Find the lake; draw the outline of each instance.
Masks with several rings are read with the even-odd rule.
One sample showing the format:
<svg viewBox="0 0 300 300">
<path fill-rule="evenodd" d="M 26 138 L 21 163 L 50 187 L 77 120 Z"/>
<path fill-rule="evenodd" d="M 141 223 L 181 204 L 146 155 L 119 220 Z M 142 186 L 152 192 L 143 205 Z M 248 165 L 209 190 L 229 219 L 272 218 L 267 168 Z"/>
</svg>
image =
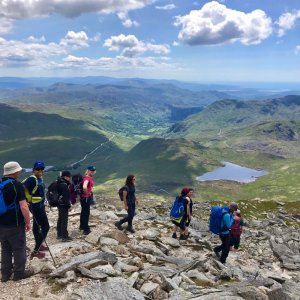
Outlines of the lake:
<svg viewBox="0 0 300 300">
<path fill-rule="evenodd" d="M 24 171 L 25 169 L 25 173 L 27 173 L 32 172 L 32 168 L 23 168 Z M 46 166 L 45 169 L 46 172 L 48 170 L 54 167 L 52 166 Z"/>
<path fill-rule="evenodd" d="M 218 180 L 228 180 L 237 181 L 243 183 L 245 183 L 254 182 L 258 177 L 263 176 L 268 174 L 269 173 L 263 170 L 259 171 L 240 166 L 229 162 L 222 161 L 222 163 L 226 165 L 223 167 L 218 168 L 211 172 L 206 173 L 199 177 L 197 177 L 198 182 L 199 181 Z"/>
</svg>

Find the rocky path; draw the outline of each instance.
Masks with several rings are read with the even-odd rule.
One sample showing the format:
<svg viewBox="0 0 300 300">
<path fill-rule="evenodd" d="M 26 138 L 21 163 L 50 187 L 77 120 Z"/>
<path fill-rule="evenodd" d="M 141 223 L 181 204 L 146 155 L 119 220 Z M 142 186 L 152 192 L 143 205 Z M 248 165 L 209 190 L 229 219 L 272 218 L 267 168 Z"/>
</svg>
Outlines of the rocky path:
<svg viewBox="0 0 300 300">
<path fill-rule="evenodd" d="M 181 241 L 171 238 L 172 228 L 169 218 L 168 204 L 146 209 L 140 208 L 134 220 L 135 234 L 118 231 L 113 225 L 116 220 L 125 215 L 127 211 L 119 211 L 112 205 L 104 205 L 103 199 L 98 199 L 97 205 L 91 209 L 91 235 L 85 236 L 78 230 L 80 207 L 76 205 L 70 215 L 69 226 L 69 233 L 74 238 L 73 242 L 65 243 L 56 240 L 56 230 L 57 210 L 49 211 L 48 215 L 51 226 L 48 241 L 57 265 L 54 265 L 49 254 L 43 260 L 28 260 L 28 267 L 34 270 L 35 276 L 19 282 L 0 283 L 0 299 L 73 299 L 114 300 L 165 299 L 180 300 L 184 299 L 211 300 L 253 300 L 300 299 L 300 253 L 300 235 L 298 231 L 293 231 L 282 219 L 293 218 L 282 211 L 276 215 L 269 214 L 262 220 L 246 221 L 246 232 L 242 237 L 241 252 L 231 253 L 225 266 L 218 261 L 210 249 L 219 243 L 218 237 L 210 234 L 207 224 L 207 218 L 211 205 L 207 202 L 195 203 L 195 212 L 201 215 L 201 219 L 195 217 L 191 225 L 191 238 L 187 241 Z M 28 237 L 28 256 L 34 245 L 32 233 Z"/>
</svg>

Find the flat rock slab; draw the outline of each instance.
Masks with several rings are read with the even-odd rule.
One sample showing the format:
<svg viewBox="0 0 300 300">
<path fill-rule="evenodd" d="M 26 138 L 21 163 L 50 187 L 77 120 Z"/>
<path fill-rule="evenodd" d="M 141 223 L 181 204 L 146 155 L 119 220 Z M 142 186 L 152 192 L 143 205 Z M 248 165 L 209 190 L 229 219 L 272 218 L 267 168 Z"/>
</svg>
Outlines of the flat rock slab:
<svg viewBox="0 0 300 300">
<path fill-rule="evenodd" d="M 103 273 L 99 271 L 91 270 L 89 270 L 85 268 L 78 266 L 77 269 L 78 270 L 80 271 L 82 275 L 92 279 L 97 280 L 103 279 L 108 277 L 108 275 Z"/>
<path fill-rule="evenodd" d="M 175 248 L 179 248 L 180 246 L 180 244 L 178 240 L 171 237 L 167 237 L 163 239 L 163 243 L 164 243 L 170 246 Z"/>
<path fill-rule="evenodd" d="M 218 300 L 216 299 L 225 300 L 242 300 L 246 299 L 238 296 L 236 296 L 230 293 L 224 292 L 220 292 L 222 293 L 214 293 L 207 295 L 200 296 L 195 298 L 195 297 L 191 299 L 196 300 Z M 254 298 L 252 299 L 256 299 L 258 298 Z"/>
<path fill-rule="evenodd" d="M 49 246 L 50 250 L 54 257 L 55 256 L 60 256 L 62 251 L 66 250 L 70 248 L 75 248 L 79 249 L 85 246 L 90 247 L 90 246 L 88 243 L 84 242 L 76 242 L 72 241 L 74 242 L 63 243 L 65 242 L 55 244 Z"/>
<path fill-rule="evenodd" d="M 103 245 L 111 246 L 115 246 L 119 245 L 119 242 L 116 240 L 112 238 L 104 237 L 102 236 L 100 239 L 100 244 Z"/>
<path fill-rule="evenodd" d="M 96 244 L 99 242 L 100 234 L 98 232 L 94 232 L 94 231 L 92 232 L 88 235 L 86 236 L 85 241 L 92 244 Z"/>
<path fill-rule="evenodd" d="M 151 282 L 147 282 L 143 284 L 140 290 L 141 292 L 142 293 L 147 295 L 149 294 L 157 288 L 159 287 L 159 284 Z"/>
<path fill-rule="evenodd" d="M 177 257 L 169 256 L 165 256 L 163 257 L 156 257 L 156 260 L 159 262 L 169 262 L 177 265 L 178 267 L 183 268 L 188 267 L 194 260 L 188 257 Z"/>
<path fill-rule="evenodd" d="M 153 275 L 158 275 L 163 276 L 170 277 L 178 273 L 179 272 L 175 269 L 170 267 L 158 267 L 152 266 L 145 270 L 145 272 L 150 274 Z"/>
<path fill-rule="evenodd" d="M 130 241 L 130 240 L 126 234 L 122 231 L 118 230 L 116 230 L 111 233 L 111 238 L 117 241 L 121 244 L 124 244 Z"/>
<path fill-rule="evenodd" d="M 111 282 L 101 283 L 84 287 L 74 292 L 71 297 L 72 300 L 145 300 L 144 296 L 138 291 L 126 284 L 122 282 L 114 281 L 116 282 Z"/>
</svg>

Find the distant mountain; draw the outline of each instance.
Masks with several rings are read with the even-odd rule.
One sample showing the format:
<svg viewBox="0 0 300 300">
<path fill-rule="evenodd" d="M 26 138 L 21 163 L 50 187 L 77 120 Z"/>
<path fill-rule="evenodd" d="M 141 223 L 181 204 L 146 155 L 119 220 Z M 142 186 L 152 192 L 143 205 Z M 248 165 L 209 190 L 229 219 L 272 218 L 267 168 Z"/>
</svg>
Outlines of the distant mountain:
<svg viewBox="0 0 300 300">
<path fill-rule="evenodd" d="M 227 128 L 236 128 L 254 124 L 261 121 L 269 121 L 274 120 L 278 121 L 283 120 L 300 120 L 300 96 L 287 96 L 283 98 L 257 101 L 221 100 L 213 103 L 204 110 L 196 114 L 189 116 L 186 120 L 174 124 L 170 129 L 168 133 L 168 137 L 186 137 L 195 139 L 199 139 L 202 133 L 215 130 L 219 131 L 223 131 Z"/>
</svg>

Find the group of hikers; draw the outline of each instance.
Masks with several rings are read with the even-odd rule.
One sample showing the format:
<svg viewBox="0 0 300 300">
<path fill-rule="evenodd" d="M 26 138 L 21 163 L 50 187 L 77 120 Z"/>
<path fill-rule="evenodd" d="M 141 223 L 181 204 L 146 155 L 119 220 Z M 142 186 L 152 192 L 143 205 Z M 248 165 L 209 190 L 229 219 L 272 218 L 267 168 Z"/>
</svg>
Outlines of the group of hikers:
<svg viewBox="0 0 300 300">
<path fill-rule="evenodd" d="M 35 247 L 30 257 L 45 258 L 45 251 L 50 251 L 46 243 L 46 238 L 50 228 L 45 208 L 46 194 L 46 187 L 42 177 L 45 171 L 45 164 L 41 161 L 36 161 L 33 166 L 33 174 L 21 182 L 17 180 L 23 168 L 16 162 L 5 163 L 3 177 L 0 183 L 0 230 L 1 254 L 1 282 L 7 282 L 12 275 L 14 281 L 22 280 L 33 275 L 31 271 L 25 269 L 27 257 L 26 252 L 26 233 L 31 231 L 30 212 L 33 218 L 33 224 L 32 229 L 35 241 Z M 50 205 L 58 207 L 57 239 L 66 242 L 72 241 L 67 229 L 69 213 L 72 209 L 70 205 L 75 204 L 77 195 L 80 199 L 81 209 L 79 230 L 82 230 L 84 235 L 88 235 L 91 231 L 89 226 L 90 208 L 94 200 L 93 189 L 94 184 L 93 176 L 96 172 L 95 166 L 89 165 L 83 177 L 79 174 L 73 175 L 68 171 L 63 171 L 57 179 L 48 187 L 47 198 Z M 220 260 L 224 264 L 231 246 L 237 251 L 244 224 L 240 216 L 237 203 L 224 207 L 220 217 L 210 221 L 214 225 L 220 222 L 218 232 L 211 228 L 212 232 L 219 234 L 223 244 L 213 249 L 216 255 L 220 257 L 219 252 L 223 251 Z M 180 240 L 185 240 L 189 238 L 189 226 L 192 218 L 193 198 L 194 189 L 184 188 L 176 199 L 171 209 L 171 216 L 174 227 L 173 238 L 177 238 L 178 227 L 180 232 Z M 119 191 L 119 196 L 123 203 L 128 215 L 114 224 L 119 230 L 123 230 L 122 224 L 127 223 L 127 231 L 134 233 L 134 229 L 132 225 L 136 207 L 139 203 L 136 197 L 135 186 L 136 177 L 131 174 L 127 176 L 125 185 Z M 213 216 L 213 208 L 211 218 Z"/>
</svg>

